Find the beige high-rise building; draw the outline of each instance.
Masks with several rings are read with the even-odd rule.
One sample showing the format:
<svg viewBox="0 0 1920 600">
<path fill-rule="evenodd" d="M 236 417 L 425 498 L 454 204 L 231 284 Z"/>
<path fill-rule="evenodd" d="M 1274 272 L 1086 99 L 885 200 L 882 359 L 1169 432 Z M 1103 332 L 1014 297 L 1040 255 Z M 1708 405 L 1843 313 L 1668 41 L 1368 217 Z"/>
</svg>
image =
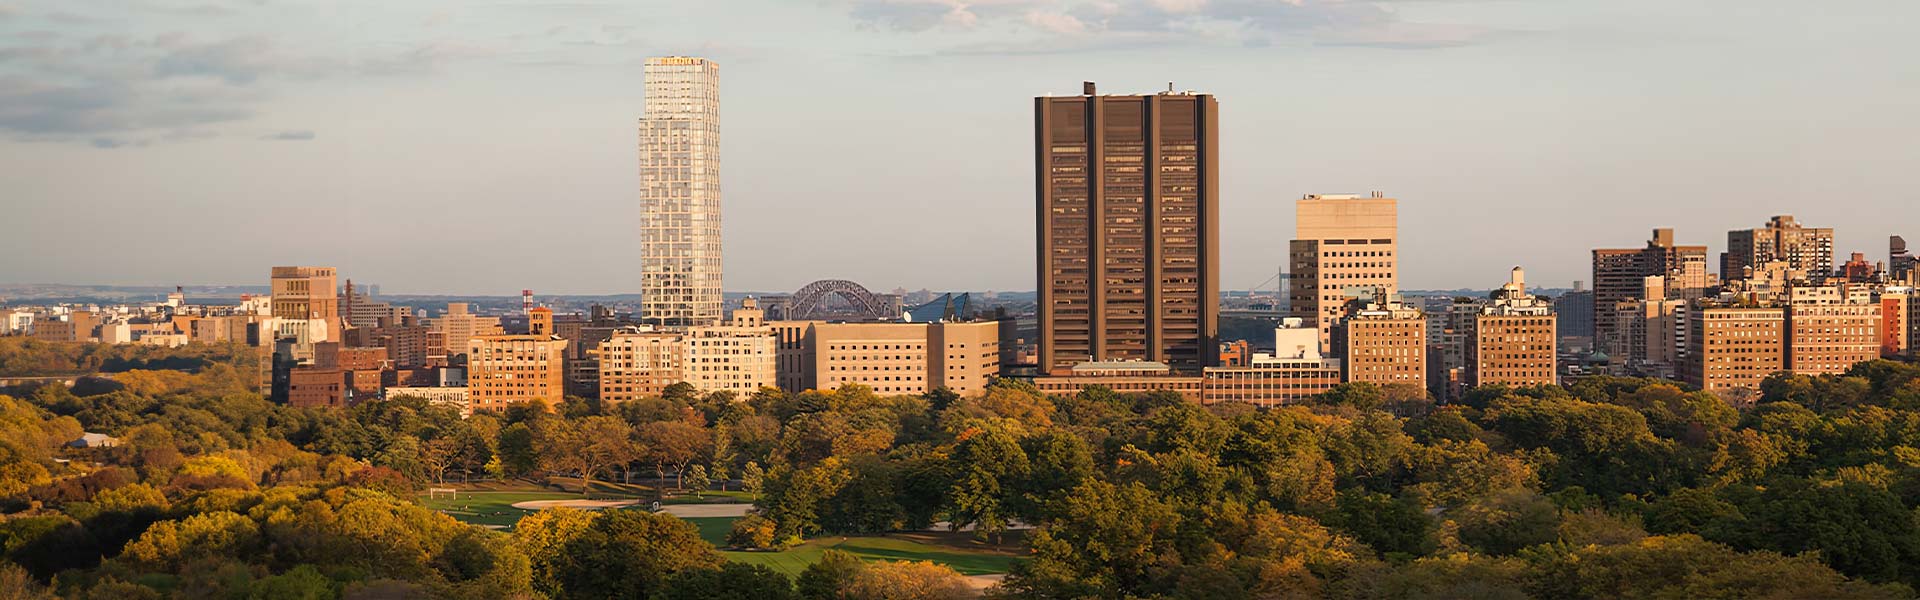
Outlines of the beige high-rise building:
<svg viewBox="0 0 1920 600">
<path fill-rule="evenodd" d="M 962 395 L 980 394 L 999 372 L 999 323 L 995 321 L 914 323 L 833 323 L 818 321 L 779 321 L 772 324 L 779 341 L 778 371 L 780 388 L 793 392 L 816 389 L 830 390 L 849 383 L 865 385 L 882 394 L 921 394 L 942 386 Z"/>
<path fill-rule="evenodd" d="M 1554 385 L 1558 383 L 1557 354 L 1557 318 L 1549 301 L 1526 292 L 1523 269 L 1514 266 L 1509 282 L 1496 292 L 1491 305 L 1484 308 L 1476 319 L 1468 350 L 1468 383 L 1473 386 L 1500 385 L 1518 386 Z"/>
<path fill-rule="evenodd" d="M 776 384 L 776 340 L 773 328 L 764 321 L 763 313 L 751 298 L 734 312 L 730 322 L 723 325 L 656 330 L 648 326 L 619 330 L 600 345 L 594 353 L 599 363 L 600 400 L 614 403 L 659 395 L 671 384 L 686 382 L 702 393 L 729 391 L 742 396 Z"/>
<path fill-rule="evenodd" d="M 339 299 L 336 287 L 337 273 L 333 267 L 314 267 L 288 266 L 271 268 L 271 312 L 277 327 L 275 339 L 292 339 L 295 358 L 299 360 L 310 359 L 313 343 L 339 340 L 342 324 L 339 312 Z"/>
<path fill-rule="evenodd" d="M 1398 266 L 1397 241 L 1397 200 L 1376 192 L 1368 196 L 1352 195 L 1307 195 L 1296 202 L 1296 233 L 1289 247 L 1291 278 L 1289 296 L 1291 314 L 1318 330 L 1323 344 L 1329 343 L 1331 327 L 1339 318 L 1350 300 L 1369 298 L 1376 293 L 1396 294 Z"/>
<path fill-rule="evenodd" d="M 1785 368 L 1786 322 L 1784 308 L 1747 303 L 1703 300 L 1693 306 L 1689 321 L 1688 350 L 1681 375 L 1686 383 L 1714 392 L 1742 391 L 1756 394 L 1762 379 Z"/>
<path fill-rule="evenodd" d="M 528 335 L 476 335 L 467 341 L 467 380 L 470 403 L 472 410 L 501 410 L 514 403 L 532 401 L 544 402 L 550 406 L 564 400 L 565 378 L 564 352 L 568 342 L 552 334 L 552 312 L 543 306 L 531 310 Z"/>
<path fill-rule="evenodd" d="M 642 213 L 641 320 L 650 324 L 676 327 L 714 325 L 723 317 L 722 274 L 719 66 L 708 59 L 679 56 L 650 58 L 645 63 L 645 113 L 639 123 L 639 167 Z"/>
<path fill-rule="evenodd" d="M 503 331 L 498 316 L 482 316 L 472 313 L 468 303 L 448 303 L 446 315 L 430 321 L 430 331 L 440 334 L 437 338 L 441 340 L 439 347 L 429 344 L 428 356 L 445 356 L 462 352 L 469 347 L 469 341 L 477 337 L 502 335 Z"/>
<path fill-rule="evenodd" d="M 1880 358 L 1882 305 L 1872 301 L 1866 289 L 1847 289 L 1831 286 L 1807 286 L 1792 288 L 1786 313 L 1787 327 L 1787 345 L 1785 355 L 1787 368 L 1797 374 L 1810 375 L 1844 373 L 1856 363 Z"/>
<path fill-rule="evenodd" d="M 1423 389 L 1427 386 L 1427 347 L 1428 319 L 1417 306 L 1404 303 L 1381 294 L 1372 302 L 1362 304 L 1356 300 L 1348 312 L 1333 328 L 1334 347 L 1339 350 L 1345 381 L 1374 383 L 1379 385 L 1404 384 Z"/>
<path fill-rule="evenodd" d="M 1728 231 L 1728 251 L 1721 255 L 1721 279 L 1726 280 L 1746 279 L 1748 268 L 1756 269 L 1774 261 L 1784 262 L 1792 268 L 1804 272 L 1809 280 L 1816 283 L 1824 282 L 1833 272 L 1833 230 L 1829 228 L 1813 228 L 1801 226 L 1791 215 L 1779 215 L 1771 218 L 1764 228 Z"/>
</svg>

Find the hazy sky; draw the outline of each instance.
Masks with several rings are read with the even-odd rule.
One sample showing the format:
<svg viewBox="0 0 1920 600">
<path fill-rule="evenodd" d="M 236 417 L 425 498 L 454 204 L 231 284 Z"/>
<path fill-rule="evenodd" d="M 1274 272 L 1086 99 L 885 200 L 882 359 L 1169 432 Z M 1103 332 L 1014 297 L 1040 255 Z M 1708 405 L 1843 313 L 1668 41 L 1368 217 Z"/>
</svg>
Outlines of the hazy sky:
<svg viewBox="0 0 1920 600">
<path fill-rule="evenodd" d="M 626 293 L 637 290 L 636 128 L 646 56 L 700 54 L 722 63 L 726 288 L 786 291 L 818 278 L 850 278 L 876 289 L 1033 289 L 1032 96 L 1076 93 L 1083 79 L 1112 94 L 1177 88 L 1216 93 L 1221 103 L 1223 289 L 1244 289 L 1269 277 L 1282 262 L 1300 194 L 1381 191 L 1400 198 L 1404 287 L 1494 287 L 1516 263 L 1543 285 L 1586 279 L 1589 248 L 1641 245 L 1653 226 L 1677 227 L 1682 242 L 1723 247 L 1726 229 L 1757 226 L 1777 212 L 1836 229 L 1837 254 L 1862 250 L 1883 261 L 1889 233 L 1920 238 L 1920 3 L 1912 0 L 1501 0 L 630 0 L 621 2 L 0 0 L 0 282 L 264 284 L 272 264 L 325 264 L 396 293 Z"/>
</svg>

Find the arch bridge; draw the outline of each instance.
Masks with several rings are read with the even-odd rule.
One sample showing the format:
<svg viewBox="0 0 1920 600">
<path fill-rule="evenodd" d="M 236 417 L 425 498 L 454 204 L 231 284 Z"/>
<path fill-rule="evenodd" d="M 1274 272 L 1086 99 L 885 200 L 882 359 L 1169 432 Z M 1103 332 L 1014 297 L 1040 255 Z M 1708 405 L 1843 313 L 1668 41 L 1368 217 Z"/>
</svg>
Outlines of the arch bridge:
<svg viewBox="0 0 1920 600">
<path fill-rule="evenodd" d="M 793 294 L 786 303 L 785 318 L 799 320 L 829 317 L 824 305 L 829 296 L 838 296 L 845 300 L 859 317 L 872 320 L 897 319 L 899 315 L 891 313 L 887 303 L 859 284 L 848 280 L 820 280 L 808 284 Z"/>
</svg>

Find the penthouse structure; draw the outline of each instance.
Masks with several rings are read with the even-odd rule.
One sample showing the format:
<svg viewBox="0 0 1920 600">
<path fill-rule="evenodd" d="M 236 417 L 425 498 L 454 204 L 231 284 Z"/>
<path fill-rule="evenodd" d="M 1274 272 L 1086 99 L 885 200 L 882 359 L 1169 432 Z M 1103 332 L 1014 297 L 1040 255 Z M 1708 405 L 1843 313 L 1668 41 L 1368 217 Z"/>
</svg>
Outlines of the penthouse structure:
<svg viewBox="0 0 1920 600">
<path fill-rule="evenodd" d="M 1302 402 L 1331 389 L 1343 381 L 1342 360 L 1325 358 L 1320 351 L 1318 330 L 1306 326 L 1300 318 L 1286 318 L 1275 332 L 1275 354 L 1254 353 L 1244 366 L 1207 368 L 1203 372 L 1201 401 L 1206 404 L 1237 402 L 1266 407 Z"/>
<path fill-rule="evenodd" d="M 1319 331 L 1322 345 L 1330 344 L 1332 326 L 1343 314 L 1350 300 L 1397 294 L 1397 200 L 1375 192 L 1368 196 L 1341 194 L 1307 195 L 1296 202 L 1296 233 L 1289 246 L 1290 285 L 1289 298 L 1291 314 Z"/>
<path fill-rule="evenodd" d="M 1218 269 L 1218 103 L 1212 95 L 1174 92 L 1146 95 L 1099 95 L 1089 81 L 1080 96 L 1035 98 L 1038 328 L 1039 371 L 1068 370 L 1083 362 L 1159 362 L 1176 370 L 1195 373 L 1217 361 Z"/>
</svg>

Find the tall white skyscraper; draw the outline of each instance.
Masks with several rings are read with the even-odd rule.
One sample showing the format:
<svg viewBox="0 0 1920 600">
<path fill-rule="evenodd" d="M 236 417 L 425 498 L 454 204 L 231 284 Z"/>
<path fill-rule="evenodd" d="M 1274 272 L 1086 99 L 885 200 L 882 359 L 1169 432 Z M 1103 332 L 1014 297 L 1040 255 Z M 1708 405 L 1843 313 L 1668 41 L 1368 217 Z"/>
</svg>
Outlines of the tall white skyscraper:
<svg viewBox="0 0 1920 600">
<path fill-rule="evenodd" d="M 642 235 L 642 319 L 648 323 L 667 326 L 713 325 L 722 319 L 722 288 L 719 81 L 718 65 L 708 59 L 689 57 L 659 57 L 646 60 L 644 114 L 639 123 L 639 165 L 643 214 Z"/>
</svg>

